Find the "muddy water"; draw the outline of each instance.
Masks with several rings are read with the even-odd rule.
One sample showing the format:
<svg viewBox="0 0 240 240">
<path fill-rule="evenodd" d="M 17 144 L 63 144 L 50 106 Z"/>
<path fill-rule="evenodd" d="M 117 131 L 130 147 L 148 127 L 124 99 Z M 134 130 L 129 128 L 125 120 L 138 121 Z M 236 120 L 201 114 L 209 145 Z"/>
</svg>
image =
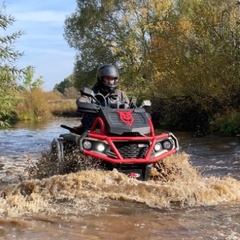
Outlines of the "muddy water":
<svg viewBox="0 0 240 240">
<path fill-rule="evenodd" d="M 175 172 L 167 179 L 143 182 L 131 179 L 115 171 L 107 172 L 96 170 L 91 170 L 65 175 L 57 175 L 42 179 L 32 179 L 29 175 L 29 166 L 33 166 L 42 159 L 41 153 L 49 148 L 52 138 L 67 131 L 59 127 L 60 123 L 74 125 L 78 120 L 62 119 L 50 123 L 27 125 L 21 124 L 10 130 L 0 132 L 0 188 L 1 192 L 0 203 L 0 239 L 119 239 L 240 239 L 240 182 L 239 178 L 240 160 L 240 145 L 238 137 L 228 138 L 209 136 L 201 138 L 193 138 L 187 133 L 175 133 L 179 140 L 181 148 L 179 154 L 171 157 L 166 161 L 169 166 L 176 166 L 180 171 Z"/>
</svg>

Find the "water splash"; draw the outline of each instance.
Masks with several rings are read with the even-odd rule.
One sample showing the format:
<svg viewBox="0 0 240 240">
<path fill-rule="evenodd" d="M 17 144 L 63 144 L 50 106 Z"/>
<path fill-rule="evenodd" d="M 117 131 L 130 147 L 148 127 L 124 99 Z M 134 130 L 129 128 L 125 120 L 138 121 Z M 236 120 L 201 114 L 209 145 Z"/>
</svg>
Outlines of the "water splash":
<svg viewBox="0 0 240 240">
<path fill-rule="evenodd" d="M 206 178 L 202 177 L 189 163 L 189 155 L 182 153 L 165 159 L 162 164 L 168 169 L 168 175 L 160 173 L 161 179 L 158 175 L 157 167 L 152 173 L 152 180 L 144 182 L 129 178 L 125 175 L 117 171 L 90 170 L 84 170 L 79 172 L 62 175 L 56 175 L 44 178 L 26 180 L 18 184 L 12 184 L 1 189 L 0 214 L 3 215 L 25 214 L 28 212 L 32 213 L 36 212 L 55 213 L 82 213 L 97 212 L 107 207 L 107 201 L 112 200 L 141 203 L 154 208 L 167 208 L 175 206 L 181 207 L 190 206 L 203 206 L 216 205 L 222 203 L 239 203 L 240 199 L 240 182 L 233 178 L 229 177 L 218 178 L 214 177 Z"/>
</svg>

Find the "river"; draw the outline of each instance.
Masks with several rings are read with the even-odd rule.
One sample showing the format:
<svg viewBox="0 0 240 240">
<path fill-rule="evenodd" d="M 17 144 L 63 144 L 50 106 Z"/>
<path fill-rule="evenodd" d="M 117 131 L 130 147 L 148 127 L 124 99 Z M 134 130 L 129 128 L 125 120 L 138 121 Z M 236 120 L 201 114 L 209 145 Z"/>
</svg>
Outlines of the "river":
<svg viewBox="0 0 240 240">
<path fill-rule="evenodd" d="M 240 137 L 226 137 L 208 136 L 197 138 L 192 137 L 190 133 L 174 132 L 180 143 L 180 152 L 169 159 L 169 163 L 173 162 L 181 167 L 181 174 L 177 174 L 167 181 L 149 181 L 143 182 L 128 178 L 117 171 L 107 172 L 96 170 L 89 170 L 63 175 L 55 175 L 40 179 L 33 179 L 29 174 L 29 169 L 42 159 L 44 154 L 48 151 L 52 139 L 62 133 L 67 133 L 67 130 L 60 128 L 60 124 L 77 125 L 79 120 L 63 118 L 44 123 L 18 124 L 9 130 L 0 130 L 0 188 L 1 192 L 0 203 L 0 239 L 46 239 L 68 239 L 72 240 L 79 239 L 103 240 L 108 239 L 140 240 L 171 239 L 240 239 L 240 180 L 239 176 L 240 162 Z"/>
</svg>

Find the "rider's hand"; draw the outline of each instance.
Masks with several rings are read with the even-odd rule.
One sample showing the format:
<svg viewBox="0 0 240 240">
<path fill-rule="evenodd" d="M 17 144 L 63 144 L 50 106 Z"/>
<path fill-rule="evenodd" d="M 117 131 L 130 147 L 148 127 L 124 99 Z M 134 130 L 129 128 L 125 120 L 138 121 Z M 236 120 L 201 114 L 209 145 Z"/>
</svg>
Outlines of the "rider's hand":
<svg viewBox="0 0 240 240">
<path fill-rule="evenodd" d="M 71 132 L 74 133 L 78 133 L 82 127 L 82 125 L 78 126 L 72 127 Z"/>
</svg>

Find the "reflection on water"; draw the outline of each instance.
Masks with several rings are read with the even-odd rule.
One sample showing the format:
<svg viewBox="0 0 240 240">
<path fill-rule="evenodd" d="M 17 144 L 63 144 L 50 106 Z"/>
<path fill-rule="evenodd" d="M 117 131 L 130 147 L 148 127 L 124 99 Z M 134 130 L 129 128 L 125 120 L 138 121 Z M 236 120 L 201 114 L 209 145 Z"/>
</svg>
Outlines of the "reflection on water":
<svg viewBox="0 0 240 240">
<path fill-rule="evenodd" d="M 70 174 L 53 176 L 48 178 L 23 181 L 27 176 L 25 169 L 30 161 L 38 161 L 41 151 L 47 150 L 52 139 L 60 134 L 68 131 L 59 127 L 61 123 L 68 125 L 78 125 L 78 119 L 61 119 L 50 123 L 31 125 L 30 127 L 21 124 L 10 130 L 0 132 L 0 160 L 1 184 L 0 213 L 2 217 L 0 221 L 0 239 L 140 239 L 240 239 L 240 183 L 237 179 L 240 165 L 239 150 L 239 138 L 222 138 L 211 136 L 200 138 L 193 138 L 185 133 L 174 133 L 179 139 L 181 150 L 176 156 L 171 157 L 182 169 L 174 179 L 167 181 L 153 181 L 141 182 L 114 171 L 110 172 L 105 172 L 93 170 Z"/>
<path fill-rule="evenodd" d="M 79 125 L 79 119 L 71 119 L 66 118 L 62 119 L 57 119 L 51 122 L 38 122 L 40 123 L 32 122 L 33 123 L 22 122 L 17 124 L 11 129 L 6 131 L 2 131 L 0 135 L 0 143 L 1 141 L 0 150 L 0 156 L 6 155 L 11 157 L 12 155 L 17 156 L 27 154 L 37 154 L 41 151 L 45 150 L 49 145 L 51 141 L 54 137 L 57 137 L 60 133 L 64 133 L 68 132 L 68 131 L 60 127 L 60 124 L 64 123 L 64 124 L 73 126 L 74 125 Z"/>
<path fill-rule="evenodd" d="M 190 154 L 190 160 L 193 165 L 199 168 L 197 169 L 205 176 L 212 176 L 212 175 L 220 177 L 227 175 L 232 176 L 239 178 L 240 156 L 240 137 L 228 137 L 208 136 L 200 138 L 196 138 L 186 137 L 184 133 L 182 139 L 180 134 L 179 138 L 180 144 L 182 141 L 182 149 Z"/>
</svg>

